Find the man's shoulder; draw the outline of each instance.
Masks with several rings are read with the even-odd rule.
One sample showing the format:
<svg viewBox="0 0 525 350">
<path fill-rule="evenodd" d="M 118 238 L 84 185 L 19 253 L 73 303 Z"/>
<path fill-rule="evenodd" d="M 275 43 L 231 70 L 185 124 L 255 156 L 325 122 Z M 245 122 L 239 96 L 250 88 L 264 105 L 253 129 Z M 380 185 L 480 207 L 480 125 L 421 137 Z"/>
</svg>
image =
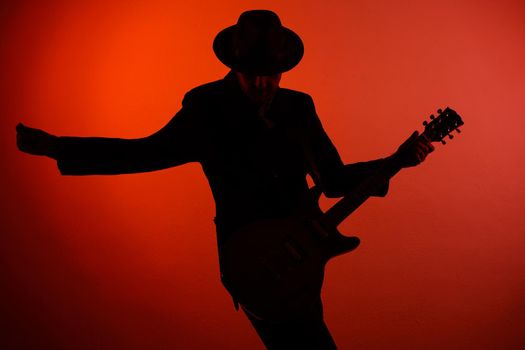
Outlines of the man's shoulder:
<svg viewBox="0 0 525 350">
<path fill-rule="evenodd" d="M 211 99 L 218 98 L 224 93 L 225 88 L 225 84 L 224 79 L 218 80 L 206 83 L 193 88 L 186 93 L 184 97 L 183 104 L 192 101 L 198 101 L 207 100 Z"/>
<path fill-rule="evenodd" d="M 283 98 L 291 99 L 299 101 L 312 101 L 312 97 L 308 94 L 304 92 L 296 90 L 294 90 L 286 88 L 280 88 L 278 94 Z"/>
<path fill-rule="evenodd" d="M 284 88 L 280 88 L 279 91 L 275 97 L 276 104 L 286 109 L 292 109 L 295 111 L 301 111 L 306 113 L 310 113 L 315 110 L 314 102 L 311 96 L 305 92 L 289 89 Z"/>
</svg>

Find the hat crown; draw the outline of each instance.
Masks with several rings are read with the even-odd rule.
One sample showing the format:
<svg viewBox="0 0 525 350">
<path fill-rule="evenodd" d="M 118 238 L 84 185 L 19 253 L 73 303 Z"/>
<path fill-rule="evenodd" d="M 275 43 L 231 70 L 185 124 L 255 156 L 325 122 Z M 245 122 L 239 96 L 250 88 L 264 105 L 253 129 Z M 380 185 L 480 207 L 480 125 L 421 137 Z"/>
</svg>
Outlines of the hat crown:
<svg viewBox="0 0 525 350">
<path fill-rule="evenodd" d="M 268 10 L 251 10 L 242 13 L 238 19 L 237 24 L 241 30 L 247 26 L 253 26 L 261 28 L 270 27 L 282 27 L 281 22 L 277 14 L 272 11 Z"/>
<path fill-rule="evenodd" d="M 276 55 L 282 50 L 283 40 L 282 26 L 279 18 L 274 12 L 266 10 L 253 10 L 245 12 L 240 16 L 237 24 L 239 29 L 234 33 L 233 41 L 236 55 L 241 58 L 260 59 L 270 56 Z"/>
</svg>

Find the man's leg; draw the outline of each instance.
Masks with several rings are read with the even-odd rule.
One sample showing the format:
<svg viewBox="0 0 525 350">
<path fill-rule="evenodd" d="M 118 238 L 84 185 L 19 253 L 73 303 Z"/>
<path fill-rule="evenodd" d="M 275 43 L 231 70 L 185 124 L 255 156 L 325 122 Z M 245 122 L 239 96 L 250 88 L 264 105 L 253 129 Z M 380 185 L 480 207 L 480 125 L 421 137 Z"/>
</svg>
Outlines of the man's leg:
<svg viewBox="0 0 525 350">
<path fill-rule="evenodd" d="M 265 345 L 270 350 L 298 349 L 305 350 L 336 350 L 337 348 L 335 343 L 324 321 L 321 299 L 320 298 L 307 317 L 294 321 L 282 323 L 278 323 L 270 322 L 258 319 L 245 310 L 245 313 Z"/>
</svg>

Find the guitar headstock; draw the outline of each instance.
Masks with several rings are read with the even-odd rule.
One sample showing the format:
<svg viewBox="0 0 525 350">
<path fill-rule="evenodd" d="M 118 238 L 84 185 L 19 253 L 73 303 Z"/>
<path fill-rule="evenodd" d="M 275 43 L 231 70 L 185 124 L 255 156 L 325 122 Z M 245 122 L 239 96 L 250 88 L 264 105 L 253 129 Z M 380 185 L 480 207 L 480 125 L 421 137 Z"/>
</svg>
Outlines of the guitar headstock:
<svg viewBox="0 0 525 350">
<path fill-rule="evenodd" d="M 430 115 L 430 122 L 424 121 L 423 124 L 426 127 L 423 133 L 430 141 L 435 142 L 439 141 L 444 144 L 446 143 L 443 139 L 448 135 L 449 139 L 453 138 L 451 132 L 455 131 L 459 133 L 461 132 L 458 128 L 464 124 L 460 116 L 453 110 L 448 107 L 443 110 L 439 109 L 437 110 L 438 116 Z"/>
</svg>

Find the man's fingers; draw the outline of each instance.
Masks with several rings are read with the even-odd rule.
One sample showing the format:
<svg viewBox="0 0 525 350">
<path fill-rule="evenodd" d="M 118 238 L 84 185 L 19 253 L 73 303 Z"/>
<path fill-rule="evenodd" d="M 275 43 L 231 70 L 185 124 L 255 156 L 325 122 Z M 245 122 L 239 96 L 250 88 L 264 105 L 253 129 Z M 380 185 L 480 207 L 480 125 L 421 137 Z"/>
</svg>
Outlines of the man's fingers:
<svg viewBox="0 0 525 350">
<path fill-rule="evenodd" d="M 419 148 L 417 153 L 419 161 L 421 162 L 426 158 L 427 152 L 423 151 L 425 150 L 420 149 Z"/>
<path fill-rule="evenodd" d="M 433 151 L 434 149 L 434 147 L 430 141 L 426 140 L 423 143 L 424 147 L 425 146 L 429 153 Z"/>
<path fill-rule="evenodd" d="M 423 133 L 422 135 L 421 133 L 421 139 L 427 142 L 427 143 L 431 143 L 430 139 Z"/>
<path fill-rule="evenodd" d="M 408 167 L 417 165 L 424 161 L 428 155 L 430 153 L 434 151 L 434 147 L 429 139 L 423 134 L 419 134 L 419 131 L 414 131 L 411 135 L 399 148 L 397 152 L 401 160 L 405 165 L 403 166 Z"/>
<path fill-rule="evenodd" d="M 27 127 L 21 123 L 18 123 L 16 127 L 17 134 L 18 133 L 19 133 L 23 132 L 27 130 Z"/>
<path fill-rule="evenodd" d="M 416 129 L 416 132 L 415 130 L 407 140 L 408 142 L 413 141 L 419 136 L 419 133 Z"/>
<path fill-rule="evenodd" d="M 421 141 L 415 146 L 422 149 L 427 153 L 429 153 L 433 151 L 434 150 L 434 146 L 430 143 L 425 141 Z"/>
<path fill-rule="evenodd" d="M 425 134 L 421 134 L 420 140 L 420 144 L 425 145 L 427 148 L 429 153 L 435 150 L 434 146 L 432 144 L 432 143 Z"/>
<path fill-rule="evenodd" d="M 429 153 L 430 153 L 430 149 L 427 145 L 419 143 L 417 144 L 416 144 L 412 151 L 414 161 L 418 164 L 424 161 Z"/>
<path fill-rule="evenodd" d="M 21 123 L 19 123 L 18 125 L 17 123 L 16 129 L 17 133 L 26 134 L 30 133 L 31 131 L 38 130 L 33 128 L 32 128 L 25 125 Z"/>
</svg>

